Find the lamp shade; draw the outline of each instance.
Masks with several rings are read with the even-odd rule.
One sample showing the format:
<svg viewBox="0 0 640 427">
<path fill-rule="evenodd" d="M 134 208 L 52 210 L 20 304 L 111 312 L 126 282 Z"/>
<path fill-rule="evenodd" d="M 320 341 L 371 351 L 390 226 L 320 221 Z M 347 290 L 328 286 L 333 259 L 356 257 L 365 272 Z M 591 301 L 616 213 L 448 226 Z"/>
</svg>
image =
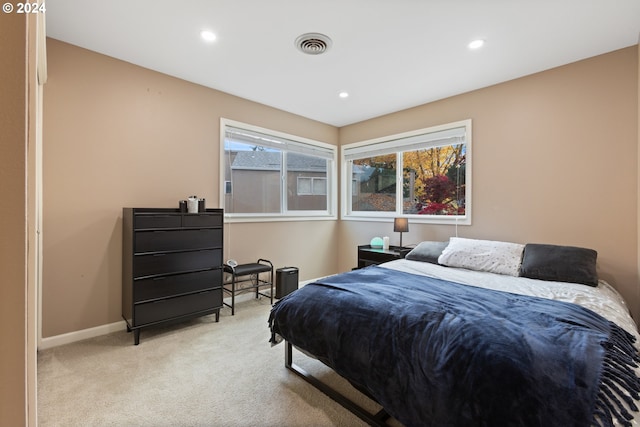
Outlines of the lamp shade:
<svg viewBox="0 0 640 427">
<path fill-rule="evenodd" d="M 394 231 L 397 232 L 408 232 L 408 219 L 406 218 L 395 218 L 394 221 Z"/>
</svg>

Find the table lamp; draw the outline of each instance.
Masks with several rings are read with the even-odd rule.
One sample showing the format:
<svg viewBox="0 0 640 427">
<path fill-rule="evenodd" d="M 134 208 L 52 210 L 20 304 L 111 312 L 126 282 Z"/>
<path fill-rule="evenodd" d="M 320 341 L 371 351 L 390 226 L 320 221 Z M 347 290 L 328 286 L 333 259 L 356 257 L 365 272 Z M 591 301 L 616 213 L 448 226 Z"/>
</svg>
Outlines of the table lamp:
<svg viewBox="0 0 640 427">
<path fill-rule="evenodd" d="M 408 219 L 406 218 L 395 218 L 394 221 L 394 231 L 400 233 L 400 248 L 402 248 L 403 247 L 402 242 L 402 233 L 404 232 L 408 232 Z"/>
</svg>

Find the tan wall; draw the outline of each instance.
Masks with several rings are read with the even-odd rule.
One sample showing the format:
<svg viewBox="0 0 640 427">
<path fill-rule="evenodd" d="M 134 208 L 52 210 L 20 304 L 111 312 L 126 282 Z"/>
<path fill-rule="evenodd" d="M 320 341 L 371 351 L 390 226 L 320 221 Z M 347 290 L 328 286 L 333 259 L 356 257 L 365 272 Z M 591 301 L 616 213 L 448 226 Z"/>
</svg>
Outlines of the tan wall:
<svg viewBox="0 0 640 427">
<path fill-rule="evenodd" d="M 2 277 L 0 284 L 0 337 L 2 344 L 0 354 L 0 426 L 36 425 L 35 378 L 35 281 L 33 277 L 33 255 L 30 244 L 34 241 L 33 225 L 34 215 L 33 197 L 27 191 L 33 181 L 34 158 L 29 148 L 33 147 L 35 135 L 35 76 L 36 20 L 34 16 L 20 15 L 0 16 L 0 55 L 2 62 L 0 69 L 0 91 L 2 98 L 0 105 L 0 209 L 2 216 L 0 226 L 0 270 Z"/>
<path fill-rule="evenodd" d="M 27 145 L 25 140 L 26 126 L 25 118 L 27 109 L 26 100 L 25 38 L 26 19 L 4 18 L 0 27 L 0 54 L 4 63 L 0 70 L 0 91 L 2 98 L 0 105 L 0 131 L 2 135 L 2 142 L 0 146 L 0 211 L 2 212 L 0 248 L 0 271 L 2 271 L 2 282 L 0 288 L 0 336 L 2 340 L 2 350 L 0 365 L 0 425 L 24 425 L 26 421 L 26 374 L 26 294 L 26 226 L 25 222 L 26 204 L 25 158 Z"/>
<path fill-rule="evenodd" d="M 43 338 L 116 322 L 121 318 L 121 207 L 177 207 L 178 200 L 194 194 L 207 199 L 207 207 L 219 207 L 219 125 L 222 117 L 337 145 L 338 132 L 336 128 L 145 69 L 48 38 L 48 80 L 44 95 L 44 169 Z M 236 223 L 225 227 L 225 259 L 231 257 L 241 262 L 256 261 L 259 257 L 270 259 L 276 267 L 299 266 L 301 280 L 333 273 L 337 268 L 334 248 L 336 221 L 254 223 Z M 309 242 L 314 242 L 313 250 L 309 250 Z"/>
<path fill-rule="evenodd" d="M 639 313 L 638 288 L 637 200 L 638 196 L 638 46 L 628 48 L 544 72 L 346 127 L 340 129 L 340 140 L 343 144 L 469 118 L 473 120 L 473 224 L 458 227 L 458 236 L 519 242 L 535 242 L 589 247 L 598 250 L 598 271 L 601 277 L 614 285 L 629 301 L 636 318 Z M 372 236 L 389 235 L 396 244 L 398 238 L 390 223 L 364 223 L 343 221 L 340 225 L 340 269 L 344 270 L 356 263 L 356 245 L 366 243 Z M 456 232 L 452 226 L 420 225 L 410 223 L 410 232 L 403 235 L 403 244 L 416 243 L 422 240 L 446 240 Z"/>
</svg>

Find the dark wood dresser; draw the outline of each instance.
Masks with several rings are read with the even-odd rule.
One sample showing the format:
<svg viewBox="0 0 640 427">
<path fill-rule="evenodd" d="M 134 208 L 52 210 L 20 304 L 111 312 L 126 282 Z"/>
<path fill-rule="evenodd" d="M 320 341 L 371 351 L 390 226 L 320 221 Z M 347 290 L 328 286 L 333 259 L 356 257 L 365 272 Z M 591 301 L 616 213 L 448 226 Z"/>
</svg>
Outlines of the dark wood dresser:
<svg viewBox="0 0 640 427">
<path fill-rule="evenodd" d="M 223 209 L 211 209 L 198 213 L 185 213 L 171 208 L 123 208 L 122 315 L 127 324 L 127 331 L 134 331 L 134 344 L 139 344 L 140 329 L 167 322 L 214 314 L 219 322 L 219 311 L 223 304 L 222 288 L 223 272 Z"/>
</svg>

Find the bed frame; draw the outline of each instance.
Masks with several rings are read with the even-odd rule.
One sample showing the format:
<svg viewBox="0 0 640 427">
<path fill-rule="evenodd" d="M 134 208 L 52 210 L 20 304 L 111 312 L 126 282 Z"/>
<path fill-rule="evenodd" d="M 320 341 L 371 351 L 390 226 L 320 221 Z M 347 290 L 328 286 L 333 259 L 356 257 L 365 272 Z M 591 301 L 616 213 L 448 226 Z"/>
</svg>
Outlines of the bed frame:
<svg viewBox="0 0 640 427">
<path fill-rule="evenodd" d="M 293 346 L 289 341 L 285 341 L 285 367 L 293 372 L 348 410 L 371 426 L 387 426 L 386 421 L 391 416 L 383 409 L 375 413 L 368 411 L 330 386 L 315 377 L 293 362 Z M 375 402 L 371 396 L 365 394 L 365 396 Z"/>
</svg>

